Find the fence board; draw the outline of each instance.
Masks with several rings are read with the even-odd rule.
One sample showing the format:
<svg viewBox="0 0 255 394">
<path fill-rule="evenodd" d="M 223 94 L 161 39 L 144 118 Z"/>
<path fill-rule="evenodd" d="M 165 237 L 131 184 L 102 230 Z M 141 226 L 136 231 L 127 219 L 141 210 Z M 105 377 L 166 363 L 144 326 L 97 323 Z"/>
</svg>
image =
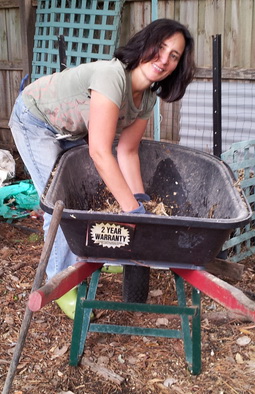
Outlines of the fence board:
<svg viewBox="0 0 255 394">
<path fill-rule="evenodd" d="M 7 48 L 7 30 L 6 25 L 5 12 L 4 10 L 0 10 L 0 60 L 6 60 L 8 59 Z"/>
<path fill-rule="evenodd" d="M 204 29 L 204 34 L 205 38 L 204 43 L 204 60 L 203 62 L 205 66 L 210 67 L 212 63 L 212 37 L 218 34 L 222 35 L 221 36 L 222 42 L 224 42 L 224 8 L 217 7 L 218 2 L 206 1 L 205 8 L 205 13 L 203 19 L 205 24 Z M 205 22 L 211 19 L 211 23 L 207 23 Z M 225 4 L 222 1 L 221 4 Z M 199 49 L 202 51 L 202 48 Z M 212 15 L 214 16 L 212 19 Z"/>
<path fill-rule="evenodd" d="M 242 23 L 241 29 L 239 26 L 240 35 L 237 40 L 239 49 L 238 53 L 239 55 L 237 67 L 241 64 L 245 68 L 251 68 L 251 54 L 254 50 L 254 46 L 252 47 L 252 36 L 251 34 L 253 22 L 253 0 L 246 0 L 245 3 L 241 0 L 238 0 L 237 9 L 239 24 Z M 237 65 L 232 65 L 235 67 Z M 235 61 L 236 63 L 236 58 Z M 253 43 L 254 44 L 254 40 Z"/>
<path fill-rule="evenodd" d="M 175 6 L 175 2 L 171 0 L 172 1 L 160 1 L 158 5 L 158 14 L 159 18 L 166 17 L 173 19 Z"/>
<path fill-rule="evenodd" d="M 22 48 L 21 35 L 20 18 L 19 9 L 17 8 L 13 8 L 5 12 L 7 13 L 6 14 L 7 33 L 8 49 L 8 59 L 11 61 L 19 60 L 22 59 Z"/>
<path fill-rule="evenodd" d="M 254 49 L 255 39 L 255 5 L 253 2 L 252 19 L 252 23 L 251 40 L 252 44 L 250 49 L 251 55 L 250 67 L 254 67 L 255 63 L 255 53 Z"/>
<path fill-rule="evenodd" d="M 20 10 L 20 18 L 24 25 L 21 30 L 22 46 L 22 53 L 28 54 L 25 56 L 23 56 L 23 76 L 31 73 L 31 69 L 33 53 L 33 41 L 30 37 L 34 37 L 35 27 L 35 9 L 31 8 L 31 0 L 19 0 L 22 2 L 22 6 Z"/>
<path fill-rule="evenodd" d="M 14 144 L 8 125 L 9 118 L 16 96 L 17 98 L 20 81 L 22 77 L 22 57 L 26 55 L 22 51 L 21 31 L 19 5 L 19 0 L 15 1 L 0 1 L 0 84 L 1 88 L 0 103 L 0 148 L 10 149 L 10 150 L 14 149 Z"/>
<path fill-rule="evenodd" d="M 0 119 L 7 119 L 8 117 L 8 103 L 9 99 L 8 95 L 10 91 L 10 88 L 8 75 L 8 71 L 1 71 L 0 74 L 0 82 L 1 90 L 2 92 L 6 92 L 7 96 L 7 98 L 5 95 L 1 94 L 0 97 L 3 97 L 1 98 L 0 99 L 1 104 L 0 107 Z"/>
<path fill-rule="evenodd" d="M 238 49 L 238 38 L 240 38 L 241 31 L 239 28 L 238 21 L 237 6 L 237 2 L 236 0 L 232 0 L 230 16 L 231 20 L 230 21 L 231 43 L 230 58 L 230 67 L 232 67 L 236 62 L 236 66 L 238 63 L 238 59 L 240 59 L 240 52 L 241 48 Z"/>
<path fill-rule="evenodd" d="M 192 35 L 196 34 L 196 27 L 198 23 L 198 2 L 194 2 L 193 0 L 187 0 L 185 3 L 183 2 L 180 3 L 180 12 L 179 19 L 190 31 Z"/>
<path fill-rule="evenodd" d="M 19 89 L 21 81 L 23 76 L 21 71 L 16 71 L 16 70 L 11 73 L 10 74 L 10 102 L 11 106 L 9 108 L 9 113 L 11 112 L 12 106 L 17 97 L 19 93 Z"/>
<path fill-rule="evenodd" d="M 222 60 L 222 65 L 226 67 L 230 67 L 231 47 L 233 42 L 232 39 L 232 28 L 231 24 L 232 20 L 231 18 L 231 14 L 232 6 L 231 8 L 232 0 L 225 0 L 225 9 L 224 26 L 225 24 L 224 33 L 223 53 Z M 233 26 L 233 31 L 234 29 L 234 24 Z"/>
<path fill-rule="evenodd" d="M 222 42 L 224 42 L 224 21 L 226 10 L 225 11 L 226 6 L 225 1 L 214 1 L 211 3 L 210 12 L 207 14 L 210 21 L 211 18 L 213 14 L 213 20 L 214 30 L 212 33 L 213 35 L 217 34 L 221 34 L 222 36 Z"/>
<path fill-rule="evenodd" d="M 174 2 L 174 13 L 172 17 L 173 19 L 180 20 L 180 8 L 181 0 L 178 0 Z"/>
<path fill-rule="evenodd" d="M 8 8 L 19 7 L 19 0 L 1 0 L 0 3 L 0 8 Z"/>
</svg>

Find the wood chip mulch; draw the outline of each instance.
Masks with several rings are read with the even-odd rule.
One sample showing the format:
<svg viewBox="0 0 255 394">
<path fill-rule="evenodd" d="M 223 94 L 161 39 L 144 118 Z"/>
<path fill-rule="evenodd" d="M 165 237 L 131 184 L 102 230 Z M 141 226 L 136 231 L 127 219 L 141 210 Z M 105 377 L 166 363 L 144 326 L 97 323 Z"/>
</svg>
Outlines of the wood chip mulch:
<svg viewBox="0 0 255 394">
<path fill-rule="evenodd" d="M 90 333 L 87 340 L 83 358 L 80 367 L 70 367 L 69 362 L 69 355 L 72 330 L 72 321 L 65 316 L 54 302 L 34 314 L 13 383 L 11 392 L 17 394 L 63 393 L 70 394 L 75 393 L 95 394 L 122 393 L 126 394 L 175 393 L 179 394 L 204 393 L 255 394 L 255 323 L 243 318 L 239 318 L 222 308 L 206 296 L 202 294 L 202 373 L 197 376 L 191 375 L 186 366 L 182 341 L 177 339 L 171 339 Z M 32 285 L 43 244 L 42 220 L 29 217 L 9 224 L 5 221 L 0 221 L 0 386 L 1 390 L 4 384 L 23 318 L 26 304 Z M 96 320 L 150 327 L 161 326 L 162 328 L 179 326 L 179 318 L 139 313 L 104 311 L 96 314 Z M 173 277 L 169 271 L 151 270 L 149 302 L 168 303 L 176 303 Z M 108 299 L 121 300 L 122 274 L 101 274 L 98 295 Z M 245 265 L 244 273 L 240 281 L 234 284 L 255 294 L 255 258 L 251 257 L 241 263 Z"/>
</svg>

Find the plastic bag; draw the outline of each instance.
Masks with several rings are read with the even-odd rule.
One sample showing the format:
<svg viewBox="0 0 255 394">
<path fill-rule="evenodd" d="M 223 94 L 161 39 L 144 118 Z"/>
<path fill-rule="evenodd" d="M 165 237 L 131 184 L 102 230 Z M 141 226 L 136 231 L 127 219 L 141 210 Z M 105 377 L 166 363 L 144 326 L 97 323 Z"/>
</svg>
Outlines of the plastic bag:
<svg viewBox="0 0 255 394">
<path fill-rule="evenodd" d="M 12 219 L 28 216 L 30 210 L 36 210 L 39 208 L 40 200 L 37 192 L 31 180 L 25 180 L 13 184 L 5 186 L 0 188 L 0 216 L 3 216 L 5 218 L 14 218 Z"/>
<path fill-rule="evenodd" d="M 15 174 L 15 161 L 9 151 L 0 149 L 0 186 L 2 186 L 4 181 L 14 178 Z"/>
</svg>

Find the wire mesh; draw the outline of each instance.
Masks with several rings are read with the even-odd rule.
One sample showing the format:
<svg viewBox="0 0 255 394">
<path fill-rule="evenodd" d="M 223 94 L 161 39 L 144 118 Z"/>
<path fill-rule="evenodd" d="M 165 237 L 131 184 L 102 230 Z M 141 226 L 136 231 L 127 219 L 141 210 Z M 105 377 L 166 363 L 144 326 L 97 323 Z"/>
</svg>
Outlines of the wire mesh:
<svg viewBox="0 0 255 394">
<path fill-rule="evenodd" d="M 212 81 L 207 81 L 196 80 L 189 85 L 183 99 L 177 102 L 168 104 L 161 102 L 160 109 L 161 133 L 161 139 L 166 140 L 210 153 L 213 153 L 213 112 Z M 232 144 L 242 141 L 252 140 L 254 136 L 255 113 L 254 109 L 255 105 L 255 82 L 233 81 L 224 81 L 222 84 L 222 151 L 224 152 L 230 149 Z M 147 137 L 153 138 L 153 125 L 150 123 L 147 130 Z"/>
<path fill-rule="evenodd" d="M 189 86 L 181 102 L 180 108 L 180 121 L 179 138 L 180 144 L 212 153 L 213 149 L 213 87 L 211 81 L 195 80 Z M 254 113 L 255 97 L 255 83 L 252 81 L 248 82 L 240 81 L 222 81 L 222 152 L 227 151 L 233 143 L 250 140 L 254 138 L 255 111 Z M 179 116 L 178 114 L 173 116 Z"/>
</svg>

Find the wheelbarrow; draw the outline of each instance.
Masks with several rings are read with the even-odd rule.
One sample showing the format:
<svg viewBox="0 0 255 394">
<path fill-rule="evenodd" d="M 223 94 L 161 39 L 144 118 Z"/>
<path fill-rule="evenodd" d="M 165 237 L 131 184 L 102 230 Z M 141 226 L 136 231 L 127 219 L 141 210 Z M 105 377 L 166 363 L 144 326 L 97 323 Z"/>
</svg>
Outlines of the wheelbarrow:
<svg viewBox="0 0 255 394">
<path fill-rule="evenodd" d="M 227 308 L 244 315 L 255 321 L 255 304 L 239 290 L 206 271 L 206 266 L 215 262 L 224 242 L 228 239 L 235 228 L 244 226 L 251 220 L 252 212 L 242 191 L 238 189 L 232 172 L 224 162 L 213 156 L 200 151 L 173 144 L 143 140 L 140 145 L 141 172 L 146 192 L 153 198 L 158 198 L 173 210 L 170 217 L 147 214 L 139 215 L 93 211 L 93 203 L 99 199 L 105 187 L 95 168 L 86 145 L 74 148 L 64 153 L 59 160 L 54 171 L 54 176 L 50 178 L 40 205 L 46 212 L 51 213 L 57 201 L 62 200 L 65 206 L 60 223 L 71 250 L 79 257 L 79 261 L 73 266 L 57 275 L 44 286 L 30 294 L 28 306 L 31 311 L 37 311 L 49 302 L 60 297 L 73 287 L 80 284 L 75 315 L 70 360 L 70 365 L 78 365 L 83 351 L 88 331 L 124 334 L 161 336 L 169 338 L 179 338 L 184 340 L 184 347 L 187 364 L 192 374 L 199 374 L 201 366 L 200 290 L 204 293 Z M 101 269 L 104 264 L 114 264 L 147 268 L 171 270 L 175 277 L 178 302 L 178 306 L 143 304 L 145 303 L 100 301 L 96 300 L 96 292 Z M 91 310 L 97 309 L 127 310 L 157 313 L 177 314 L 181 317 L 181 330 L 156 329 L 107 325 L 90 322 Z M 184 280 L 192 284 L 192 305 L 188 307 L 184 286 Z M 86 280 L 92 274 L 89 286 Z M 190 315 L 192 324 L 188 324 Z M 114 145 L 112 153 L 116 154 Z"/>
<path fill-rule="evenodd" d="M 82 146 L 66 152 L 61 158 L 53 179 L 49 181 L 47 191 L 41 203 L 43 210 L 52 214 L 54 203 L 59 199 L 63 201 L 66 207 L 61 222 L 62 229 L 74 254 L 81 257 L 89 257 L 91 261 L 105 263 L 110 259 L 112 264 L 115 262 L 123 264 L 124 270 L 123 289 L 124 301 L 141 302 L 146 301 L 149 287 L 149 267 L 177 268 L 197 270 L 204 269 L 205 265 L 213 261 L 220 251 L 223 244 L 235 227 L 242 226 L 250 220 L 251 210 L 244 198 L 234 186 L 233 174 L 224 163 L 217 158 L 200 151 L 173 144 L 143 140 L 140 146 L 141 173 L 146 191 L 154 201 L 159 199 L 171 209 L 171 216 L 114 214 L 95 210 L 95 204 L 99 205 L 105 198 L 105 186 L 98 174 L 89 155 L 88 146 Z M 112 151 L 116 155 L 116 145 Z M 72 176 L 79 173 L 79 178 Z"/>
<path fill-rule="evenodd" d="M 71 349 L 71 363 L 75 365 L 79 362 L 88 330 L 120 332 L 120 328 L 102 327 L 89 322 L 90 311 L 94 308 L 140 310 L 153 310 L 152 306 L 134 302 L 128 298 L 118 305 L 110 303 L 98 304 L 95 300 L 100 271 L 103 264 L 121 264 L 124 268 L 124 286 L 126 269 L 133 266 L 145 269 L 171 269 L 175 276 L 179 308 L 185 308 L 177 313 L 182 315 L 183 331 L 180 335 L 188 331 L 188 314 L 191 314 L 195 326 L 196 317 L 199 313 L 199 290 L 203 292 L 232 310 L 247 314 L 254 319 L 254 303 L 237 289 L 204 270 L 208 264 L 215 261 L 223 245 L 235 228 L 243 226 L 250 221 L 252 214 L 250 207 L 241 191 L 235 185 L 236 181 L 231 171 L 224 162 L 209 154 L 174 144 L 143 140 L 140 145 L 141 172 L 146 192 L 154 199 L 159 199 L 172 210 L 171 216 L 119 214 L 109 212 L 95 211 L 94 206 L 101 199 L 105 186 L 97 172 L 89 155 L 88 146 L 84 145 L 68 151 L 61 157 L 56 167 L 53 178 L 49 180 L 41 205 L 46 212 L 52 213 L 56 200 L 62 200 L 65 206 L 60 224 L 71 249 L 79 258 L 80 262 L 55 278 L 55 285 L 47 284 L 45 288 L 30 297 L 30 308 L 36 310 L 51 299 L 54 292 L 55 299 L 79 283 L 94 271 L 89 288 L 81 286 L 80 302 L 77 311 L 78 317 L 74 323 L 74 343 Z M 200 371 L 200 360 L 196 365 L 194 345 L 198 349 L 199 345 L 192 342 L 194 332 L 184 340 L 188 363 L 193 373 Z M 190 310 L 186 305 L 182 278 L 193 285 L 193 306 Z M 139 333 L 134 327 L 129 330 L 125 327 L 122 332 Z M 167 306 L 166 313 L 173 313 L 172 307 Z M 155 311 L 159 314 L 159 306 L 155 306 Z M 175 335 L 176 333 L 165 333 L 161 335 Z M 116 156 L 116 145 L 112 151 Z M 79 174 L 78 180 L 74 174 Z M 77 349 L 72 352 L 73 346 Z"/>
</svg>

